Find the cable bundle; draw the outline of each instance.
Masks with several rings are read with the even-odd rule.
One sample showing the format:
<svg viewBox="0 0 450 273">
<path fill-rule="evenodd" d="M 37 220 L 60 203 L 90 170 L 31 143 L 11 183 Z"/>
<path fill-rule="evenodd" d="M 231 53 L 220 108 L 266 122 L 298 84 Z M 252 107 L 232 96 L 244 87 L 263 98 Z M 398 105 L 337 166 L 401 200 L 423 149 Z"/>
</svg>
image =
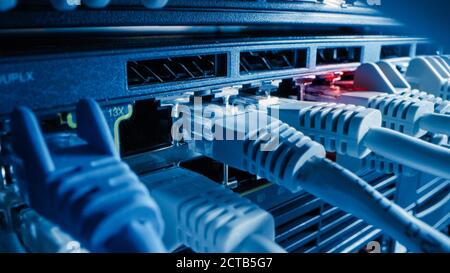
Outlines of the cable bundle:
<svg viewBox="0 0 450 273">
<path fill-rule="evenodd" d="M 18 108 L 12 116 L 13 147 L 18 156 L 16 163 L 21 171 L 20 187 L 21 193 L 33 209 L 59 226 L 93 252 L 160 252 L 165 251 L 160 239 L 163 229 L 159 209 L 137 177 L 119 157 L 115 151 L 114 146 L 101 110 L 94 101 L 82 100 L 77 107 L 78 134 L 62 133 L 50 135 L 45 139 L 32 112 L 26 108 Z"/>
<path fill-rule="evenodd" d="M 191 145 L 196 151 L 237 168 L 260 176 L 293 192 L 303 189 L 331 204 L 339 208 L 365 220 L 369 223 L 380 228 L 413 251 L 424 252 L 450 252 L 450 239 L 446 236 L 411 215 L 387 199 L 367 183 L 354 174 L 334 163 L 324 158 L 325 154 L 323 148 L 318 144 L 286 124 L 274 118 L 266 117 L 267 123 L 263 125 L 257 121 L 264 113 L 256 111 L 249 111 L 239 114 L 229 114 L 232 122 L 223 122 L 223 115 L 211 121 L 213 129 L 237 135 L 244 135 L 243 139 L 228 140 L 209 138 L 190 139 Z M 249 124 L 258 124 L 256 131 L 251 129 Z M 187 124 L 192 124 L 188 119 Z M 190 119 L 193 117 L 182 117 Z"/>
</svg>

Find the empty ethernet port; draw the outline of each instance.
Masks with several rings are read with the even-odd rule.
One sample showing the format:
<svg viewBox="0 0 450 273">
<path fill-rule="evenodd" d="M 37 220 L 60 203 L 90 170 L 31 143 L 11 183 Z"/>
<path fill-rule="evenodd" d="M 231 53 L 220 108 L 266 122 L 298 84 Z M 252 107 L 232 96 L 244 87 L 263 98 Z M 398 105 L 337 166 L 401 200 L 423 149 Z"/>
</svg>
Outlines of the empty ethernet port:
<svg viewBox="0 0 450 273">
<path fill-rule="evenodd" d="M 209 55 L 201 55 L 178 57 L 169 57 L 158 59 L 154 59 L 134 61 L 127 62 L 127 79 L 129 88 L 182 81 L 190 81 L 206 79 L 210 79 L 216 77 L 225 77 L 227 74 L 227 54 L 213 54 Z"/>
<path fill-rule="evenodd" d="M 361 57 L 362 49 L 361 47 L 335 47 L 331 48 L 317 48 L 316 64 L 317 66 L 326 65 L 330 65 L 350 63 L 356 63 L 361 61 Z"/>
<path fill-rule="evenodd" d="M 137 101 L 134 105 L 133 113 L 130 119 L 122 121 L 119 126 L 120 151 L 122 156 L 127 156 L 171 146 L 172 140 L 171 134 L 172 120 L 170 107 L 162 107 L 159 102 L 153 99 Z"/>
<path fill-rule="evenodd" d="M 241 52 L 240 57 L 240 73 L 245 74 L 268 71 L 284 70 L 288 69 L 305 68 L 307 61 L 307 49 L 289 49 L 287 50 L 276 50 L 254 51 Z"/>
<path fill-rule="evenodd" d="M 382 46 L 380 55 L 380 59 L 388 59 L 405 57 L 409 57 L 410 53 L 411 45 L 407 44 L 402 44 L 404 45 L 388 45 Z"/>
</svg>

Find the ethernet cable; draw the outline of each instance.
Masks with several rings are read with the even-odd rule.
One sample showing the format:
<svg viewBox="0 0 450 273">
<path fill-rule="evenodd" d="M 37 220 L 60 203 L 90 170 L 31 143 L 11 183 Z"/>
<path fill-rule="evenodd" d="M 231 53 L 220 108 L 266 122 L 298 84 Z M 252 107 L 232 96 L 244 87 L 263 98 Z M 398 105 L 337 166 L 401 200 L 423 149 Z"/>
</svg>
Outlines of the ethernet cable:
<svg viewBox="0 0 450 273">
<path fill-rule="evenodd" d="M 380 173 L 402 175 L 409 176 L 409 177 L 418 175 L 419 171 L 416 170 L 409 167 L 388 159 L 373 152 L 371 152 L 368 156 L 353 162 L 358 164 L 354 165 L 347 165 L 349 157 L 345 156 L 340 158 L 339 162 L 342 162 L 344 166 L 348 166 L 351 170 L 358 165 L 362 169 L 367 169 L 374 170 Z M 448 136 L 436 134 L 425 137 L 425 140 L 433 144 L 441 146 L 448 149 L 450 148 L 448 145 Z"/>
<path fill-rule="evenodd" d="M 364 158 L 372 151 L 386 158 L 417 170 L 450 180 L 450 150 L 440 146 L 382 127 L 382 116 L 380 111 L 360 106 L 341 104 L 297 101 L 299 102 L 280 105 L 273 105 L 269 107 L 269 114 L 276 113 L 279 119 L 316 140 L 323 145 L 327 151 L 335 152 L 357 158 Z"/>
<path fill-rule="evenodd" d="M 166 225 L 163 241 L 168 250 L 172 251 L 183 245 L 188 247 L 197 252 L 216 252 L 220 253 L 253 252 L 260 253 L 264 252 L 273 253 L 285 252 L 286 251 L 274 242 L 275 234 L 275 226 L 273 217 L 267 212 L 243 197 L 197 173 L 178 167 L 173 167 L 141 176 L 141 181 L 146 185 L 150 193 L 154 197 L 160 208 Z"/>
<path fill-rule="evenodd" d="M 408 82 L 404 77 L 391 63 L 385 61 L 381 61 L 376 63 L 365 63 L 359 66 L 355 72 L 354 77 L 354 87 L 358 89 L 398 95 L 398 97 L 411 98 L 427 101 L 434 103 L 436 112 L 441 114 L 450 113 L 450 102 L 443 94 L 432 94 L 412 88 Z M 423 62 L 429 64 L 426 60 L 420 59 Z"/>
<path fill-rule="evenodd" d="M 404 90 L 406 91 L 401 91 L 397 93 L 398 95 L 408 99 L 416 99 L 422 101 L 427 101 L 432 102 L 435 106 L 435 112 L 437 113 L 450 115 L 450 101 L 448 100 L 443 100 L 442 98 L 434 96 L 434 95 L 419 91 L 420 90 Z"/>
<path fill-rule="evenodd" d="M 92 252 L 164 252 L 165 248 L 162 243 L 163 222 L 158 207 L 138 178 L 120 158 L 114 148 L 113 142 L 100 107 L 92 100 L 81 100 L 76 107 L 77 133 L 59 133 L 43 135 L 36 118 L 30 109 L 23 107 L 16 109 L 12 115 L 12 147 L 15 154 L 12 158 L 18 174 L 18 185 L 24 201 L 41 215 L 57 225 Z"/>
<path fill-rule="evenodd" d="M 414 137 L 420 137 L 424 135 L 428 132 L 439 134 L 450 135 L 450 115 L 436 113 L 432 102 L 412 98 L 408 98 L 402 95 L 365 91 L 343 93 L 336 102 L 347 104 L 351 104 L 379 110 L 382 114 L 383 126 Z"/>
<path fill-rule="evenodd" d="M 206 127 L 216 134 L 230 136 L 241 136 L 234 139 L 222 139 L 184 128 L 185 139 L 195 151 L 234 167 L 262 177 L 287 189 L 292 192 L 297 192 L 303 189 L 331 204 L 358 217 L 379 228 L 407 247 L 410 251 L 421 252 L 450 252 L 450 239 L 446 236 L 408 213 L 398 206 L 387 199 L 367 183 L 354 174 L 325 158 L 325 151 L 322 145 L 312 140 L 288 125 L 259 111 L 245 111 L 236 113 L 227 111 L 205 121 L 203 118 L 192 115 L 182 115 L 183 123 Z"/>
<path fill-rule="evenodd" d="M 365 105 L 369 104 L 372 108 L 380 110 L 382 117 L 381 126 L 398 131 L 398 132 L 416 137 L 423 137 L 429 131 L 440 133 L 449 133 L 449 128 L 450 116 L 446 116 L 433 113 L 432 106 L 430 102 L 407 99 L 396 95 L 376 92 L 359 92 L 350 92 L 342 94 L 339 100 L 346 103 L 360 105 Z M 361 160 L 362 167 L 372 169 L 384 173 L 394 173 L 400 175 L 412 176 L 419 172 L 415 169 L 372 152 L 368 153 L 366 149 L 362 154 L 354 153 L 350 156 Z M 302 104 L 306 107 L 312 107 L 316 105 L 324 105 L 316 102 L 300 102 L 296 100 L 276 97 L 250 96 L 234 98 L 232 102 L 237 105 L 257 105 L 260 110 L 267 111 L 278 105 L 288 104 L 298 105 L 289 111 L 286 108 L 282 113 L 292 112 L 293 116 L 281 118 L 295 119 L 297 115 L 295 109 L 299 108 L 298 104 Z M 436 134 L 432 134 L 432 139 L 425 140 L 441 147 L 448 148 L 448 135 Z M 330 152 L 336 152 L 335 148 L 325 145 Z M 323 144 L 324 138 L 315 139 L 313 133 L 312 138 Z M 332 141 L 343 137 L 338 134 Z M 337 152 L 344 156 L 348 153 Z M 328 104 L 332 107 L 335 104 Z M 303 131 L 307 133 L 307 128 Z"/>
<path fill-rule="evenodd" d="M 14 183 L 7 186 L 0 186 L 0 192 L 2 197 L 0 199 L 0 212 L 3 224 L 0 228 L 0 232 L 7 231 L 8 236 L 4 237 L 0 236 L 0 245 L 7 246 L 8 251 L 20 252 L 25 251 L 35 253 L 77 253 L 86 252 L 86 250 L 81 248 L 80 244 L 52 223 L 25 205 L 19 193 L 17 186 Z M 13 243 L 16 239 L 18 243 Z M 5 250 L 0 247 L 0 251 Z"/>
<path fill-rule="evenodd" d="M 53 224 L 30 208 L 25 208 L 18 212 L 16 222 L 16 233 L 26 250 L 33 253 L 84 253 L 88 250 L 83 249 L 80 244 Z"/>
</svg>

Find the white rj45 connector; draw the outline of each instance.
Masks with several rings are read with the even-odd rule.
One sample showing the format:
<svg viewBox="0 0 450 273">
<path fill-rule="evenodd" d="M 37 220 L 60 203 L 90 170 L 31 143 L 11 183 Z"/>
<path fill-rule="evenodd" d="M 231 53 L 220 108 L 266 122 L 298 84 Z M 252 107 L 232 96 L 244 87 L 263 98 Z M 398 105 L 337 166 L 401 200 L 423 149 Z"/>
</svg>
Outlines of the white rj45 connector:
<svg viewBox="0 0 450 273">
<path fill-rule="evenodd" d="M 382 127 L 382 116 L 380 111 L 359 106 L 332 103 L 298 102 L 294 101 L 290 103 L 269 106 L 269 113 L 276 112 L 280 119 L 322 144 L 328 151 L 359 158 L 365 157 L 372 151 L 386 158 L 421 171 L 445 178 L 450 179 L 450 170 L 447 165 L 450 160 L 450 150 L 398 132 Z"/>
<path fill-rule="evenodd" d="M 186 139 L 195 151 L 220 161 L 231 166 L 259 176 L 288 189 L 292 192 L 297 192 L 303 189 L 327 202 L 364 220 L 379 228 L 408 247 L 411 251 L 428 252 L 450 252 L 450 239 L 446 236 L 414 217 L 387 199 L 367 183 L 354 174 L 325 158 L 325 151 L 323 147 L 293 128 L 277 119 L 254 109 L 244 111 L 225 111 L 211 118 L 204 119 L 184 113 L 181 117 L 182 123 L 188 126 L 206 126 L 207 131 L 215 134 L 198 135 Z M 382 128 L 369 129 L 364 138 L 370 143 L 381 136 L 391 137 L 391 132 L 386 133 Z M 343 114 L 331 119 L 330 127 L 331 131 L 341 125 L 340 130 L 347 131 L 348 122 L 338 122 L 340 118 L 345 120 L 350 119 L 352 115 Z M 211 137 L 217 133 L 221 136 L 235 136 L 231 139 Z M 374 114 L 381 124 L 381 114 Z M 356 122 L 350 126 L 362 127 Z M 394 132 L 394 138 L 399 139 L 398 133 Z M 356 114 L 357 118 L 363 119 L 363 115 Z M 193 132 L 183 132 L 186 137 Z M 267 120 L 261 124 L 260 119 Z M 328 115 L 334 116 L 331 110 Z M 357 132 L 353 127 L 350 131 Z"/>
<path fill-rule="evenodd" d="M 185 169 L 175 167 L 169 169 L 165 169 L 142 176 L 141 181 L 145 184 L 160 207 L 166 226 L 163 239 L 165 245 L 171 252 L 183 245 L 188 247 L 197 252 L 218 252 L 222 253 L 245 252 L 286 252 L 274 242 L 275 236 L 275 224 L 272 215 L 246 199 L 201 175 Z"/>
<path fill-rule="evenodd" d="M 354 87 L 360 89 L 396 95 L 400 99 L 414 99 L 432 102 L 435 108 L 435 112 L 443 114 L 450 112 L 450 101 L 448 101 L 447 94 L 441 94 L 441 92 L 430 92 L 427 87 L 424 89 L 417 85 L 420 91 L 412 88 L 410 84 L 398 70 L 390 63 L 385 61 L 381 61 L 376 63 L 365 63 L 358 67 L 354 75 Z M 429 61 L 425 58 L 420 58 L 411 62 L 409 73 L 412 74 L 413 68 L 417 66 L 417 63 L 425 64 L 429 69 L 425 71 L 432 71 L 429 73 L 435 73 L 434 78 L 439 77 L 440 74 L 433 68 Z M 429 78 L 425 77 L 419 81 L 429 85 L 434 85 L 433 89 L 439 88 L 440 89 L 445 90 L 442 85 L 433 81 L 433 77 Z M 442 61 L 442 57 L 435 57 L 437 58 Z M 443 79 L 437 79 L 440 81 Z"/>
<path fill-rule="evenodd" d="M 341 95 L 337 102 L 343 103 L 359 105 L 370 108 L 379 110 L 382 114 L 382 126 L 411 136 L 418 137 L 425 135 L 428 131 L 440 134 L 450 135 L 450 115 L 440 114 L 434 112 L 434 106 L 432 102 L 422 100 L 413 98 L 406 98 L 402 95 L 365 91 L 359 92 L 348 92 Z"/>
</svg>

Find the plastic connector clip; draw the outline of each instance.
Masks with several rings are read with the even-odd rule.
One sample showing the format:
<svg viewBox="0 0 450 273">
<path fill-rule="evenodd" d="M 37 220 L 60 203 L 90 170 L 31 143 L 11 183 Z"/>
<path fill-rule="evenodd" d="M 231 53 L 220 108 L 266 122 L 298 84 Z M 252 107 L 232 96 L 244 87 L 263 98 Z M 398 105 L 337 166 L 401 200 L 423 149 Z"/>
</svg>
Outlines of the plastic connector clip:
<svg viewBox="0 0 450 273">
<path fill-rule="evenodd" d="M 235 252 L 286 252 L 274 242 L 275 234 L 275 226 L 273 216 L 248 200 L 201 175 L 185 169 L 175 167 L 144 175 L 141 179 L 160 206 L 166 227 L 163 239 L 165 244 L 170 251 L 184 245 L 197 252 L 218 252 L 222 253 Z"/>
<path fill-rule="evenodd" d="M 409 73 L 409 79 L 412 83 L 414 88 L 418 88 L 422 90 L 413 89 L 402 74 L 390 63 L 385 61 L 381 61 L 376 63 L 365 63 L 359 66 L 355 72 L 354 79 L 354 87 L 357 88 L 371 91 L 397 95 L 400 98 L 412 98 L 420 100 L 432 102 L 435 106 L 435 112 L 443 114 L 450 112 L 450 103 L 445 93 L 447 88 L 443 83 L 443 77 L 430 62 L 428 58 L 421 57 L 412 61 L 408 69 Z M 445 57 L 438 57 L 436 56 L 431 58 L 433 63 L 439 68 L 442 73 L 447 73 L 443 67 L 443 63 L 448 68 Z M 435 90 L 438 92 L 430 92 L 429 89 Z M 427 75 L 428 72 L 432 75 Z"/>
<path fill-rule="evenodd" d="M 411 60 L 406 73 L 406 77 L 411 84 L 413 88 L 421 90 L 432 94 L 446 100 L 450 100 L 450 72 L 448 64 L 439 57 L 418 57 L 412 60 Z"/>
<path fill-rule="evenodd" d="M 33 113 L 27 108 L 19 108 L 12 113 L 12 126 L 13 148 L 17 156 L 14 160 L 19 170 L 19 184 L 20 192 L 31 208 L 59 226 L 89 250 L 95 252 L 165 252 L 161 239 L 163 231 L 163 224 L 159 209 L 144 186 L 126 164 L 121 161 L 115 149 L 102 112 L 96 102 L 91 100 L 81 100 L 77 106 L 77 133 L 58 133 L 44 136 Z"/>
</svg>

